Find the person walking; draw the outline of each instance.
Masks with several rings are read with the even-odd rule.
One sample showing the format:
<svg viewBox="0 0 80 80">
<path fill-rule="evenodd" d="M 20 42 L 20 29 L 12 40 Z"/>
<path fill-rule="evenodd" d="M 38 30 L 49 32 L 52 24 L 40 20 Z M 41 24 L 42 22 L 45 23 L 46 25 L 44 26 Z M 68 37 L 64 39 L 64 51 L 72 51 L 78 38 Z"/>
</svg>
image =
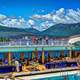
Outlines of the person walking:
<svg viewBox="0 0 80 80">
<path fill-rule="evenodd" d="M 20 71 L 19 68 L 19 61 L 17 60 L 15 60 L 16 71 L 19 72 Z"/>
</svg>

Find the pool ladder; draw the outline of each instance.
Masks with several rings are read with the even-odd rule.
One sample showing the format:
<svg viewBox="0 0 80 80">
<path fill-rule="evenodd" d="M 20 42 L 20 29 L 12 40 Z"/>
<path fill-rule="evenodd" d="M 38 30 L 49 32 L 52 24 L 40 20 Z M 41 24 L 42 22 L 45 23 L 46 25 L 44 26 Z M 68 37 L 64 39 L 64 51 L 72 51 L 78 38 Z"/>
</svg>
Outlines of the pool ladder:
<svg viewBox="0 0 80 80">
<path fill-rule="evenodd" d="M 76 80 L 80 80 L 80 78 L 77 77 L 80 76 L 80 71 L 79 71 L 74 75 L 74 79 Z"/>
<path fill-rule="evenodd" d="M 65 79 L 63 80 L 68 80 L 68 72 L 63 72 L 61 69 L 61 76 Z"/>
<path fill-rule="evenodd" d="M 63 72 L 61 69 L 61 73 L 60 71 L 62 77 L 64 77 L 64 80 L 69 80 L 68 75 L 69 77 L 68 72 Z M 77 77 L 80 76 L 80 71 L 76 71 L 78 72 L 74 75 L 74 80 L 80 80 L 80 78 Z"/>
</svg>

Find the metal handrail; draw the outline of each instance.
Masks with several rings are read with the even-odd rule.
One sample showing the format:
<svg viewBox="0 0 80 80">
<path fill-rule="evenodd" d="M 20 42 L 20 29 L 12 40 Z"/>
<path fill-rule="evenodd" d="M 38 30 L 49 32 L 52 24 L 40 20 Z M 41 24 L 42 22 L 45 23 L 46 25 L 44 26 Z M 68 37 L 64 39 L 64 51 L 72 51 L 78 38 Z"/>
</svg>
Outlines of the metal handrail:
<svg viewBox="0 0 80 80">
<path fill-rule="evenodd" d="M 22 46 L 20 45 L 33 46 L 43 46 L 41 45 L 48 46 L 64 46 L 69 45 L 68 42 L 69 41 L 54 41 L 49 43 L 48 41 L 48 43 L 40 41 L 42 42 L 38 43 L 33 43 L 32 41 L 28 41 L 24 40 L 26 41 L 16 41 L 4 42 L 0 42 L 0 46 L 11 46 L 18 45 Z"/>
</svg>

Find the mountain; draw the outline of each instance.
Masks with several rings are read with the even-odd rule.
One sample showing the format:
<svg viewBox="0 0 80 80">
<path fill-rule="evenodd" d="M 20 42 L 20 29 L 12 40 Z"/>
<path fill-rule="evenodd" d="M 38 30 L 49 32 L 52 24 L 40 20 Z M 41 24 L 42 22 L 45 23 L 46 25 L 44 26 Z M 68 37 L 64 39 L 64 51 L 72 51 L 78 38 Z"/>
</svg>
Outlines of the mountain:
<svg viewBox="0 0 80 80">
<path fill-rule="evenodd" d="M 26 32 L 32 33 L 34 35 L 38 36 L 42 33 L 36 29 L 32 28 L 26 28 L 26 30 L 25 28 Z"/>
<path fill-rule="evenodd" d="M 59 24 L 52 26 L 46 30 L 45 31 L 41 31 L 41 32 L 33 28 L 28 28 L 24 29 L 18 28 L 13 28 L 2 26 L 0 26 L 0 37 L 14 38 L 20 38 L 24 36 L 31 35 L 37 36 L 41 36 L 45 37 L 43 36 L 57 37 L 67 37 L 75 35 L 79 35 L 80 33 L 80 23 L 76 23 L 74 24 Z"/>
<path fill-rule="evenodd" d="M 0 37 L 13 38 L 19 38 L 26 35 L 32 35 L 32 33 L 28 32 L 24 29 L 17 28 L 13 28 L 2 26 L 0 26 Z"/>
<path fill-rule="evenodd" d="M 47 36 L 58 37 L 66 37 L 75 35 L 79 35 L 80 33 L 80 23 L 76 23 L 74 24 L 59 24 L 52 26 L 46 30 L 41 33 L 42 36 L 46 36 L 47 34 Z"/>
</svg>

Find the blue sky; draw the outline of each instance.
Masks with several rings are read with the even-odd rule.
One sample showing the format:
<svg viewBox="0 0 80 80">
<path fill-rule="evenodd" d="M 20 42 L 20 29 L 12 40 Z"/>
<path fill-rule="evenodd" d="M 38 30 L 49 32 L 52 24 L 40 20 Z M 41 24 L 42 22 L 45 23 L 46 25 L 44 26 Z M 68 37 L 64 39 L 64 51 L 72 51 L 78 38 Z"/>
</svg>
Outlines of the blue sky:
<svg viewBox="0 0 80 80">
<path fill-rule="evenodd" d="M 43 30 L 48 28 L 53 25 L 61 23 L 69 24 L 74 23 L 80 23 L 80 0 L 0 0 L 0 25 L 3 25 L 9 27 L 28 28 L 26 27 L 30 28 L 28 27 L 33 27 L 39 30 Z"/>
<path fill-rule="evenodd" d="M 0 0 L 0 13 L 4 14 L 8 16 L 21 16 L 25 18 L 27 18 L 32 15 L 37 13 L 40 14 L 46 14 L 52 11 L 53 10 L 59 9 L 62 8 L 69 9 L 69 8 L 73 9 L 80 8 L 80 0 Z M 42 12 L 41 11 L 41 10 L 46 10 Z"/>
</svg>

